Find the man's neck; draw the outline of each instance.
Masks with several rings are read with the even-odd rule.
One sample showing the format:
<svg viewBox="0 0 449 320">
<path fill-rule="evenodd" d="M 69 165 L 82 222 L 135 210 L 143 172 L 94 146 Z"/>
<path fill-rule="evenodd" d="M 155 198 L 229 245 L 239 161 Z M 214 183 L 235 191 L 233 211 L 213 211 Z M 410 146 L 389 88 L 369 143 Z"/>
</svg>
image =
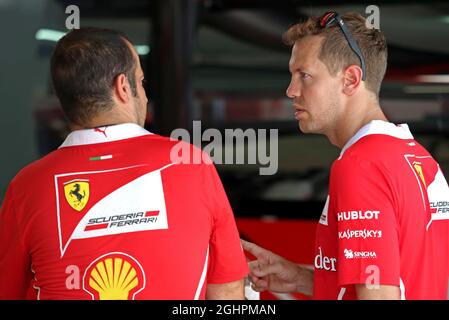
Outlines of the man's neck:
<svg viewBox="0 0 449 320">
<path fill-rule="evenodd" d="M 80 125 L 81 124 L 70 124 L 71 131 L 86 129 L 91 129 L 101 127 L 114 125 L 126 123 L 135 123 L 137 122 L 129 117 L 124 117 L 123 115 L 109 114 L 107 115 L 106 115 L 95 117 L 91 119 L 87 122 Z"/>
<path fill-rule="evenodd" d="M 327 135 L 331 143 L 342 149 L 347 142 L 364 126 L 373 120 L 377 120 L 388 121 L 386 117 L 380 107 L 379 103 L 377 101 L 368 104 L 362 107 L 356 105 L 348 109 L 349 111 L 344 118 L 341 119 L 337 124 L 335 129 Z"/>
</svg>

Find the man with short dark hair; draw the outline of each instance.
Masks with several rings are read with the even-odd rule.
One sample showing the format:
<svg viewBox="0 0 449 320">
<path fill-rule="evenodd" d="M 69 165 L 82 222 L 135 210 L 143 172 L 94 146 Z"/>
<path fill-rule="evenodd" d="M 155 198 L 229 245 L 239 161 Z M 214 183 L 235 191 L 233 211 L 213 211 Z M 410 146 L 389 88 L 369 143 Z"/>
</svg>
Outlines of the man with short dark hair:
<svg viewBox="0 0 449 320">
<path fill-rule="evenodd" d="M 379 104 L 379 89 L 386 69 L 387 51 L 385 38 L 379 30 L 367 28 L 363 17 L 356 13 L 350 13 L 340 16 L 330 11 L 321 17 L 311 17 L 305 22 L 293 26 L 285 33 L 285 39 L 293 47 L 289 65 L 291 81 L 286 94 L 292 100 L 301 132 L 322 134 L 342 150 L 340 156 L 331 167 L 329 194 L 316 230 L 314 270 L 298 265 L 243 239 L 242 246 L 258 259 L 249 263 L 253 287 L 256 291 L 271 290 L 277 292 L 300 292 L 318 299 L 447 299 L 448 289 L 449 251 L 449 187 L 438 164 L 431 156 L 413 137 L 406 125 L 394 125 L 387 120 Z"/>
<path fill-rule="evenodd" d="M 51 73 L 55 91 L 72 129 L 97 127 L 99 125 L 104 125 L 104 118 L 108 118 L 110 123 L 116 123 L 115 118 L 131 118 L 140 126 L 144 125 L 147 109 L 147 99 L 141 84 L 144 78 L 139 59 L 129 40 L 123 34 L 110 30 L 101 30 L 87 27 L 71 33 L 70 36 L 63 37 L 57 44 L 51 60 Z M 127 93 L 131 100 L 130 109 L 114 108 L 115 103 L 114 96 L 111 92 L 116 84 L 122 85 L 127 81 L 129 88 Z M 122 92 L 115 90 L 119 99 L 124 96 Z"/>
<path fill-rule="evenodd" d="M 84 28 L 70 32 L 57 43 L 51 61 L 51 72 L 56 93 L 72 130 L 60 148 L 23 169 L 11 182 L 0 212 L 0 299 L 22 299 L 33 296 L 38 299 L 244 299 L 243 279 L 248 271 L 232 212 L 218 175 L 211 162 L 198 164 L 173 163 L 170 158 L 171 148 L 179 142 L 150 133 L 143 128 L 147 110 L 147 99 L 142 83 L 144 76 L 136 51 L 126 37 L 114 31 L 95 28 Z M 186 146 L 196 153 L 202 152 L 192 146 Z"/>
</svg>

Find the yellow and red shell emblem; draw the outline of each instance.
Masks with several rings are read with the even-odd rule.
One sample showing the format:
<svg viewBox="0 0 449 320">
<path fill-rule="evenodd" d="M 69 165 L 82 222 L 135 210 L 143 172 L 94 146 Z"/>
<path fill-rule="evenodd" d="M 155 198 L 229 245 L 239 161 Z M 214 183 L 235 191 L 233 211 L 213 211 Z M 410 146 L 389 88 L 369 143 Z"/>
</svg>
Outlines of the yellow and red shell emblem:
<svg viewBox="0 0 449 320">
<path fill-rule="evenodd" d="M 136 295 L 145 287 L 145 275 L 141 266 L 135 258 L 123 253 L 116 252 L 103 255 L 92 262 L 86 270 L 83 281 L 84 290 L 91 294 L 94 300 L 134 300 Z"/>
</svg>

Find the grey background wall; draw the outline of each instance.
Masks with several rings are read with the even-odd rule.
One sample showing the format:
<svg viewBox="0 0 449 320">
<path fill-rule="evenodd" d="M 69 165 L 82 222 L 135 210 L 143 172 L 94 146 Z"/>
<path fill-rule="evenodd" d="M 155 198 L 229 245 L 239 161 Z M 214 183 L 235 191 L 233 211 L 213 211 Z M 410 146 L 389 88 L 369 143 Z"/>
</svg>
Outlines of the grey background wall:
<svg viewBox="0 0 449 320">
<path fill-rule="evenodd" d="M 34 115 L 38 101 L 47 94 L 49 79 L 49 56 L 39 56 L 38 43 L 35 38 L 36 31 L 41 28 L 48 18 L 60 10 L 53 0 L 0 0 L 0 141 L 1 145 L 0 158 L 0 203 L 3 198 L 5 192 L 10 181 L 20 169 L 38 157 L 37 144 L 37 136 L 35 132 L 35 120 Z M 61 27 L 65 24 L 63 15 L 56 23 Z"/>
<path fill-rule="evenodd" d="M 46 1 L 20 0 L 0 0 L 0 35 L 1 42 L 0 49 L 0 137 L 1 141 L 0 172 L 0 190 L 2 199 L 9 182 L 19 169 L 37 157 L 33 115 L 33 98 L 38 92 L 42 78 L 46 71 L 47 66 L 39 58 L 37 54 L 37 42 L 33 41 L 36 30 L 41 21 L 41 14 Z"/>
</svg>

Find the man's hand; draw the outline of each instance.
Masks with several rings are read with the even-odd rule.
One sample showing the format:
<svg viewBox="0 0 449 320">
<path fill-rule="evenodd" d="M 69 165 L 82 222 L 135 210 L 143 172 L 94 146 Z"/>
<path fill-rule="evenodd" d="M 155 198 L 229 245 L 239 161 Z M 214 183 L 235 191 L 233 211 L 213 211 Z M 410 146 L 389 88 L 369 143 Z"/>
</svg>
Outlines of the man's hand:
<svg viewBox="0 0 449 320">
<path fill-rule="evenodd" d="M 254 290 L 259 292 L 267 289 L 274 292 L 288 293 L 295 292 L 300 292 L 308 295 L 312 295 L 313 290 L 313 271 L 304 268 L 252 243 L 241 239 L 243 249 L 255 256 L 257 260 L 249 262 L 250 275 Z"/>
</svg>

